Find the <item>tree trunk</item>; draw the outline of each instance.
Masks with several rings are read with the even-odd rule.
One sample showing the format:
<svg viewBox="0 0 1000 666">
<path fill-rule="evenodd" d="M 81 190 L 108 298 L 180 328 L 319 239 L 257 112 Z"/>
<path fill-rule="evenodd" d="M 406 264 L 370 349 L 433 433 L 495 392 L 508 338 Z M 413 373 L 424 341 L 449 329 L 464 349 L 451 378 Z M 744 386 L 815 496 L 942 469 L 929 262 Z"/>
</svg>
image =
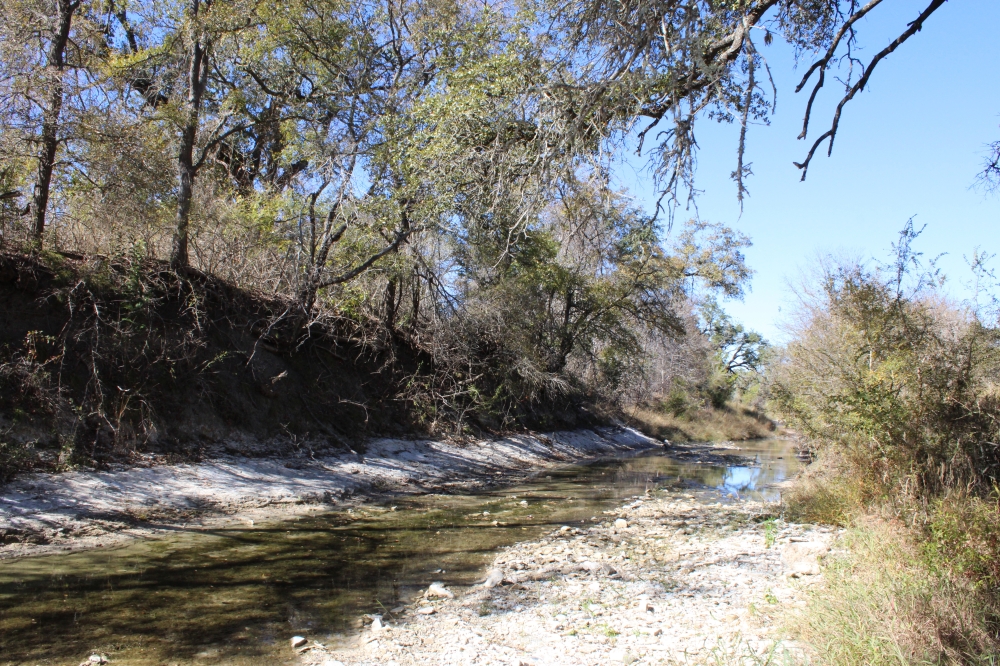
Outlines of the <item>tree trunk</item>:
<svg viewBox="0 0 1000 666">
<path fill-rule="evenodd" d="M 388 332 L 392 333 L 395 329 L 395 325 L 398 308 L 397 295 L 397 282 L 394 278 L 388 280 L 385 294 L 384 305 L 384 324 Z"/>
<path fill-rule="evenodd" d="M 175 230 L 170 264 L 173 269 L 183 269 L 189 265 L 189 256 L 188 247 L 190 211 L 197 168 L 194 158 L 194 151 L 200 120 L 201 101 L 206 84 L 207 70 L 205 63 L 207 56 L 207 48 L 202 42 L 197 23 L 201 0 L 192 0 L 191 13 L 193 36 L 188 75 L 188 93 L 184 125 L 182 131 L 177 163 L 178 171 L 178 188 Z"/>
<path fill-rule="evenodd" d="M 39 250 L 42 246 L 51 182 L 59 140 L 58 135 L 58 125 L 63 103 L 63 73 L 65 62 L 65 52 L 69 36 L 73 15 L 79 5 L 79 1 L 58 0 L 58 24 L 50 46 L 45 77 L 48 88 L 47 92 L 40 140 L 41 148 L 38 156 L 37 173 L 31 204 L 34 242 Z"/>
</svg>

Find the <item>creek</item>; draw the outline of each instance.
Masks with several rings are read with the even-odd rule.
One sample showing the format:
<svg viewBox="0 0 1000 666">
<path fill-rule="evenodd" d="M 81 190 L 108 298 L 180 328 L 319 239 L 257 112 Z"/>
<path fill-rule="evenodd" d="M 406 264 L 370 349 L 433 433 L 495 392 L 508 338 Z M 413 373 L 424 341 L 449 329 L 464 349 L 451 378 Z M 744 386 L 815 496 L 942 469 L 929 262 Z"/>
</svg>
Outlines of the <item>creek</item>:
<svg viewBox="0 0 1000 666">
<path fill-rule="evenodd" d="M 135 542 L 123 547 L 0 562 L 0 664 L 78 664 L 93 653 L 105 654 L 121 664 L 236 664 L 287 663 L 292 657 L 287 640 L 296 633 L 325 643 L 359 626 L 363 613 L 380 613 L 392 620 L 393 609 L 412 601 L 434 580 L 458 589 L 477 583 L 499 548 L 535 538 L 562 525 L 584 526 L 610 518 L 603 513 L 654 490 L 697 496 L 709 501 L 745 496 L 771 500 L 779 499 L 773 486 L 799 469 L 791 443 L 781 440 L 764 440 L 710 455 L 675 457 L 667 450 L 549 470 L 519 485 L 464 495 L 405 496 L 346 509 L 335 509 L 288 521 L 212 530 L 180 531 L 168 537 Z"/>
</svg>

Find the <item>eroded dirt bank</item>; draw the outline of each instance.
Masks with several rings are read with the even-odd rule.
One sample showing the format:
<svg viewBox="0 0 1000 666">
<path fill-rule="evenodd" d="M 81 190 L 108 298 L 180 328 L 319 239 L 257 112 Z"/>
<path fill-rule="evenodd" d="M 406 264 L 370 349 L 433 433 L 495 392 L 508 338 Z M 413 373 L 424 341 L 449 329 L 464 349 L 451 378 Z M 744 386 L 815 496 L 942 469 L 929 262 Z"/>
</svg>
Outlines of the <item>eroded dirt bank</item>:
<svg viewBox="0 0 1000 666">
<path fill-rule="evenodd" d="M 29 475 L 0 489 L 0 559 L 115 545 L 132 538 L 153 536 L 179 528 L 192 529 L 217 527 L 239 521 L 260 521 L 286 518 L 327 505 L 339 505 L 390 493 L 414 493 L 467 490 L 497 483 L 510 483 L 547 467 L 657 447 L 662 444 L 630 428 L 609 427 L 533 436 L 521 435 L 460 445 L 442 442 L 383 439 L 371 442 L 363 455 L 350 453 L 334 456 L 272 459 L 220 458 L 204 463 L 137 468 L 106 472 L 81 472 Z"/>
<path fill-rule="evenodd" d="M 800 663 L 809 659 L 808 648 L 782 639 L 777 628 L 778 610 L 803 605 L 806 588 L 822 581 L 821 562 L 837 537 L 833 528 L 791 524 L 769 517 L 777 506 L 757 501 L 722 503 L 695 496 L 657 493 L 636 499 L 616 511 L 607 511 L 603 523 L 585 529 L 563 526 L 542 539 L 515 545 L 499 553 L 484 583 L 468 591 L 431 589 L 424 599 L 381 616 L 369 616 L 369 627 L 328 646 L 301 636 L 299 648 L 286 647 L 306 666 L 397 666 L 439 664 L 526 666 L 617 664 L 723 664 Z"/>
</svg>

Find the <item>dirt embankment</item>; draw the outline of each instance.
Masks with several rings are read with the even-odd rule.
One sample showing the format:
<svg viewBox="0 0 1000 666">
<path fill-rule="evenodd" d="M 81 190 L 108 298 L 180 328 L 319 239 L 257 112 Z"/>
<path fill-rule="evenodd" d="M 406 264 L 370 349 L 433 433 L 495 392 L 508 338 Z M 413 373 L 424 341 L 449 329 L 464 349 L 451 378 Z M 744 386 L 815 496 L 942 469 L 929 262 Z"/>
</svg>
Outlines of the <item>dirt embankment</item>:
<svg viewBox="0 0 1000 666">
<path fill-rule="evenodd" d="M 510 483 L 547 467 L 653 448 L 662 444 L 629 428 L 609 427 L 538 435 L 520 435 L 462 445 L 426 440 L 381 439 L 370 442 L 362 455 L 354 452 L 316 457 L 303 450 L 294 458 L 221 457 L 208 462 L 123 469 L 116 471 L 28 475 L 0 489 L 0 559 L 114 545 L 130 538 L 153 536 L 172 530 L 210 528 L 236 521 L 271 520 L 289 517 L 324 506 L 334 506 L 388 494 L 467 490 L 488 485 Z"/>
<path fill-rule="evenodd" d="M 436 371 L 434 362 L 405 327 L 379 326 L 326 313 L 318 320 L 287 298 L 247 291 L 217 278 L 191 271 L 180 275 L 157 261 L 45 253 L 33 256 L 0 252 L 0 484 L 25 471 L 57 471 L 79 466 L 107 469 L 115 465 L 155 462 L 195 462 L 223 455 L 329 455 L 357 447 L 372 437 L 430 435 L 430 421 L 446 429 L 491 433 L 520 428 L 541 431 L 586 427 L 609 422 L 593 416 L 578 397 L 514 403 L 504 422 L 489 409 L 462 409 L 463 424 L 415 388 Z"/>
</svg>

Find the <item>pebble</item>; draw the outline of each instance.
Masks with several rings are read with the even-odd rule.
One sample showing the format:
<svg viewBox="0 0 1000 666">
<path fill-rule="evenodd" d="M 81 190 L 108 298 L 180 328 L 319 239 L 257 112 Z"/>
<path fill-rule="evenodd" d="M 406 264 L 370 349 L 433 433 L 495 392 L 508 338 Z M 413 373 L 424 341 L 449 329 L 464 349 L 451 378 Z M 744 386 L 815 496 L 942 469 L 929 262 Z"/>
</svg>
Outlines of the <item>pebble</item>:
<svg viewBox="0 0 1000 666">
<path fill-rule="evenodd" d="M 440 582 L 435 582 L 430 585 L 425 593 L 425 597 L 432 598 L 439 598 L 454 599 L 455 597 L 454 593 L 449 590 Z"/>
<path fill-rule="evenodd" d="M 301 636 L 293 636 L 290 641 L 292 649 L 296 649 L 301 647 L 307 643 L 307 639 Z"/>
<path fill-rule="evenodd" d="M 754 658 L 774 648 L 777 662 L 802 663 L 816 661 L 799 645 L 780 641 L 778 608 L 800 604 L 807 593 L 799 582 L 788 577 L 782 550 L 794 545 L 790 552 L 807 551 L 821 567 L 821 553 L 833 540 L 815 527 L 777 521 L 783 535 L 780 546 L 768 547 L 758 516 L 775 512 L 773 505 L 747 500 L 723 504 L 705 504 L 696 498 L 656 493 L 637 504 L 632 497 L 619 511 L 608 511 L 606 521 L 577 529 L 560 528 L 537 540 L 513 545 L 498 552 L 483 582 L 457 596 L 440 582 L 431 585 L 413 612 L 425 618 L 397 624 L 387 633 L 338 648 L 309 650 L 299 656 L 301 666 L 330 666 L 322 660 L 336 658 L 351 666 L 449 664 L 562 666 L 679 663 L 701 663 L 708 654 L 721 663 L 757 663 Z M 612 517 L 628 510 L 628 519 Z"/>
</svg>

